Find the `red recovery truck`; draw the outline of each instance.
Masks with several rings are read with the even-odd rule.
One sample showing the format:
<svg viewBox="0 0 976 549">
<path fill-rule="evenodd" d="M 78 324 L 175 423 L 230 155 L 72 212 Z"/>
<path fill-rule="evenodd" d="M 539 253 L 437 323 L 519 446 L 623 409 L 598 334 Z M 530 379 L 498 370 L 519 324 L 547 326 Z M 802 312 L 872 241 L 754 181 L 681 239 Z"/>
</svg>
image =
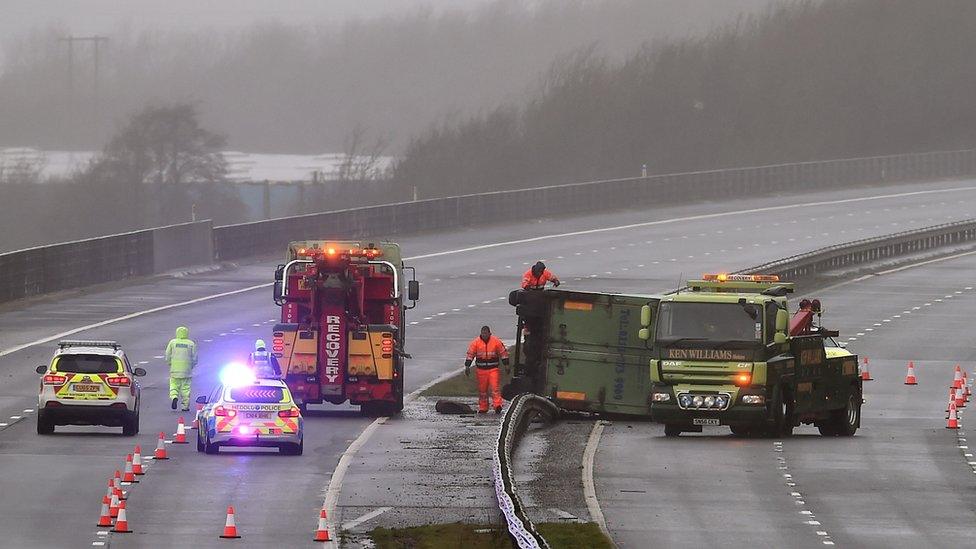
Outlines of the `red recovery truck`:
<svg viewBox="0 0 976 549">
<path fill-rule="evenodd" d="M 414 307 L 420 293 L 413 268 L 404 266 L 398 244 L 388 242 L 330 241 L 316 240 L 289 243 L 286 263 L 278 266 L 275 273 L 274 300 L 281 308 L 281 322 L 275 325 L 271 350 L 278 359 L 286 382 L 296 401 L 303 410 L 308 404 L 328 402 L 338 404 L 348 401 L 368 415 L 385 415 L 402 411 L 404 398 L 403 361 L 410 356 L 404 353 L 404 310 Z M 405 308 L 404 289 L 411 304 Z M 404 280 L 407 270 L 411 273 L 410 280 Z"/>
</svg>

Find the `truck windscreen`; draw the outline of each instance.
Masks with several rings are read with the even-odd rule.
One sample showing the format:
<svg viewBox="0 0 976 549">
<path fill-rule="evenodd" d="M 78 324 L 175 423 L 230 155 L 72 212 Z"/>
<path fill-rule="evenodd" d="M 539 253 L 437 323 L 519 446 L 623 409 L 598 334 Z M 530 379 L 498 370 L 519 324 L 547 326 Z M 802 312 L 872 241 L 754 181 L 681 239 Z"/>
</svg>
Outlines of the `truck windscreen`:
<svg viewBox="0 0 976 549">
<path fill-rule="evenodd" d="M 721 342 L 730 341 L 759 342 L 762 337 L 762 309 L 754 304 L 719 303 L 663 302 L 660 306 L 656 332 L 657 340 L 663 344 L 676 343 L 680 340 Z"/>
</svg>

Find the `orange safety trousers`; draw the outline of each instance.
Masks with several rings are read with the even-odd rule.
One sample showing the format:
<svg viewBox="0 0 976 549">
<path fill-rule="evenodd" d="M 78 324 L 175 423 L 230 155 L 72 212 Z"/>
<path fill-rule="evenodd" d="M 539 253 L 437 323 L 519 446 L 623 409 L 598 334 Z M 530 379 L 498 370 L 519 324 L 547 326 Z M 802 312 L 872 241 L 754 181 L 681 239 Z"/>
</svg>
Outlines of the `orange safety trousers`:
<svg viewBox="0 0 976 549">
<path fill-rule="evenodd" d="M 479 394 L 479 411 L 483 412 L 487 412 L 489 408 L 488 403 L 488 392 L 491 391 L 493 403 L 493 407 L 497 408 L 502 406 L 503 402 L 499 386 L 499 378 L 500 380 L 499 367 L 485 369 L 476 368 L 477 379 Z"/>
</svg>

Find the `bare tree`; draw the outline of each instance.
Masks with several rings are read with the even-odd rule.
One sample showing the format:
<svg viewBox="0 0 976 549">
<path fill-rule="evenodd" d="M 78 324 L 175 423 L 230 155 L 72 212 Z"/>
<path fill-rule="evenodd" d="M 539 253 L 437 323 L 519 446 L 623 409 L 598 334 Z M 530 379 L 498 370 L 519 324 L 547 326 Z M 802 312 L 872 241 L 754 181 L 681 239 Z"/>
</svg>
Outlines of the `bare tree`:
<svg viewBox="0 0 976 549">
<path fill-rule="evenodd" d="M 388 167 L 384 165 L 384 156 L 387 151 L 391 141 L 388 137 L 377 137 L 371 140 L 367 136 L 365 128 L 361 125 L 356 125 L 344 140 L 342 159 L 335 171 L 336 178 L 341 181 L 364 181 L 382 179 L 388 176 Z"/>
<path fill-rule="evenodd" d="M 120 132 L 114 136 L 106 147 L 99 161 L 111 173 L 131 183 L 137 182 L 164 185 L 222 181 L 226 179 L 227 166 L 221 150 L 226 143 L 226 138 L 201 127 L 195 107 L 188 103 L 163 106 L 149 106 L 133 116 Z"/>
</svg>

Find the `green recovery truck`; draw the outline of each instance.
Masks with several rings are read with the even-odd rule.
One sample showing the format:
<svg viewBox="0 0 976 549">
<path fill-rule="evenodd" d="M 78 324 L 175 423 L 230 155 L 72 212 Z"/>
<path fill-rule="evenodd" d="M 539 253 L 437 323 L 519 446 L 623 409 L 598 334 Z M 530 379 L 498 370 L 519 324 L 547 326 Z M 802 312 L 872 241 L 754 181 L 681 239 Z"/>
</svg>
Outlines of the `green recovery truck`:
<svg viewBox="0 0 976 549">
<path fill-rule="evenodd" d="M 648 369 L 652 349 L 639 337 L 641 308 L 656 299 L 651 296 L 613 294 L 550 289 L 546 290 L 516 290 L 509 295 L 509 303 L 517 308 L 518 328 L 513 357 L 513 381 L 503 388 L 503 397 L 510 399 L 521 392 L 530 392 L 549 397 L 562 409 L 614 415 L 650 416 L 650 380 Z"/>
<path fill-rule="evenodd" d="M 640 338 L 651 347 L 650 374 L 651 418 L 665 425 L 666 436 L 677 436 L 684 431 L 700 432 L 705 425 L 727 425 L 737 435 L 788 436 L 798 424 L 815 424 L 823 436 L 852 436 L 859 427 L 863 385 L 858 372 L 858 358 L 832 341 L 837 334 L 819 327 L 820 303 L 805 300 L 791 321 L 787 307 L 787 295 L 793 291 L 792 284 L 782 283 L 772 275 L 707 275 L 701 280 L 690 280 L 687 289 L 648 302 L 641 312 Z"/>
</svg>

